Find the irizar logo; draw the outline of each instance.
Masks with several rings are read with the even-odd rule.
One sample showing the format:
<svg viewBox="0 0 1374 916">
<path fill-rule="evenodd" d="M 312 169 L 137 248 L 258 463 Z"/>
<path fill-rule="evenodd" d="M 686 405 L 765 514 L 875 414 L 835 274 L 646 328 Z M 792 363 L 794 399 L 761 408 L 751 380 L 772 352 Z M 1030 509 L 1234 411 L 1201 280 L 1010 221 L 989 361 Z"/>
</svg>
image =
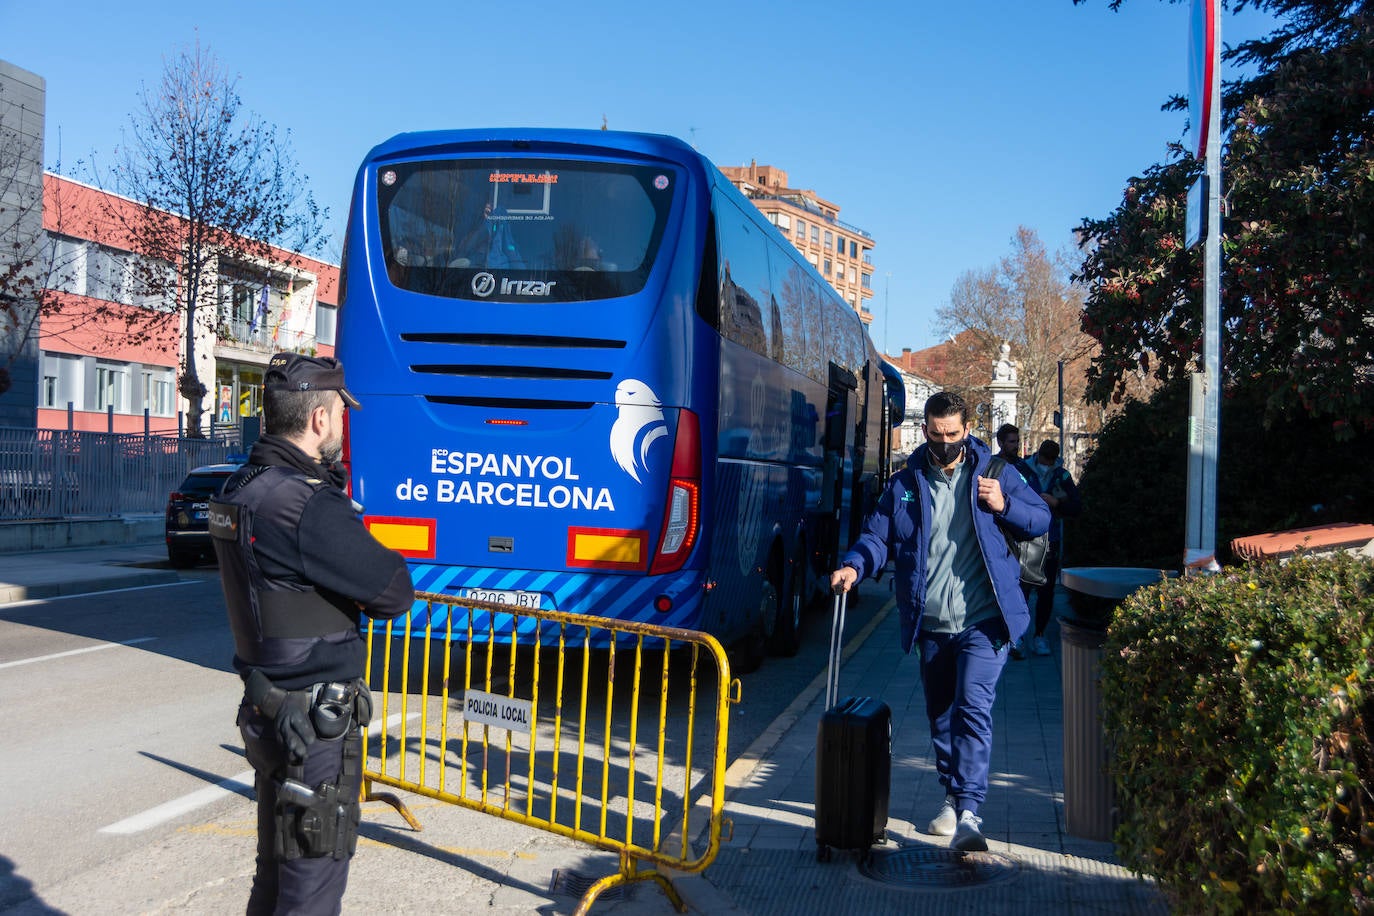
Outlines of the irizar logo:
<svg viewBox="0 0 1374 916">
<path fill-rule="evenodd" d="M 543 282 L 545 281 L 501 279 L 500 292 L 504 295 L 540 296 L 549 296 L 557 281 Z"/>
<path fill-rule="evenodd" d="M 639 380 L 627 379 L 618 384 L 615 394 L 615 402 L 620 414 L 611 428 L 609 442 L 611 454 L 618 465 L 638 483 L 643 483 L 638 471 L 647 469 L 647 453 L 652 443 L 668 435 L 660 400 L 648 386 Z"/>
<path fill-rule="evenodd" d="M 545 297 L 550 296 L 558 281 L 518 280 L 502 278 L 499 284 L 499 292 L 503 295 L 530 296 Z M 485 298 L 497 291 L 497 280 L 491 273 L 483 271 L 475 275 L 471 282 L 471 289 L 476 296 Z"/>
</svg>

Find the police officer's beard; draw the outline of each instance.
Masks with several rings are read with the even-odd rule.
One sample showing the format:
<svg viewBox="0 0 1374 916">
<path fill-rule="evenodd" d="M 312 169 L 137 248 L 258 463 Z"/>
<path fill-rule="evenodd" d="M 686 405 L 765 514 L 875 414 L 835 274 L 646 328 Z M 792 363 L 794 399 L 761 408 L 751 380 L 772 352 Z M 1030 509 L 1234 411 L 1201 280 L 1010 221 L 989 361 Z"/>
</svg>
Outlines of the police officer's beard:
<svg viewBox="0 0 1374 916">
<path fill-rule="evenodd" d="M 342 437 L 323 443 L 320 448 L 321 464 L 328 466 L 334 465 L 340 460 L 342 453 Z"/>
</svg>

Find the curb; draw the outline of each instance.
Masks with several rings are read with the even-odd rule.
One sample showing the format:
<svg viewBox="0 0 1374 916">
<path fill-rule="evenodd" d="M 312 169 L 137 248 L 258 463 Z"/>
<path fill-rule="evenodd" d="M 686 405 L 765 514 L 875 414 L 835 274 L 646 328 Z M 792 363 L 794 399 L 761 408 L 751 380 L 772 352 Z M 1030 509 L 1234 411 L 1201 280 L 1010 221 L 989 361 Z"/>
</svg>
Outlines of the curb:
<svg viewBox="0 0 1374 916">
<path fill-rule="evenodd" d="M 8 604 L 31 600 L 81 595 L 180 582 L 181 578 L 173 571 L 141 570 L 65 581 L 30 585 L 0 583 L 0 604 Z"/>
</svg>

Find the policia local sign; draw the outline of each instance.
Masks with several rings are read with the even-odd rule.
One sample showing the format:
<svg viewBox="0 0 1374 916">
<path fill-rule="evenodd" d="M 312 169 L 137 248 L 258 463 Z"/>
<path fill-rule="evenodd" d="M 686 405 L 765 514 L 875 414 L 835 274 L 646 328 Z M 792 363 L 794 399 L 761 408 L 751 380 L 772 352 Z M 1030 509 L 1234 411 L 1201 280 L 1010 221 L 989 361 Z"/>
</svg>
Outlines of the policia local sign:
<svg viewBox="0 0 1374 916">
<path fill-rule="evenodd" d="M 525 700 L 517 699 L 480 691 L 468 690 L 464 694 L 463 720 L 526 734 L 531 733 L 532 713 L 532 702 Z"/>
</svg>

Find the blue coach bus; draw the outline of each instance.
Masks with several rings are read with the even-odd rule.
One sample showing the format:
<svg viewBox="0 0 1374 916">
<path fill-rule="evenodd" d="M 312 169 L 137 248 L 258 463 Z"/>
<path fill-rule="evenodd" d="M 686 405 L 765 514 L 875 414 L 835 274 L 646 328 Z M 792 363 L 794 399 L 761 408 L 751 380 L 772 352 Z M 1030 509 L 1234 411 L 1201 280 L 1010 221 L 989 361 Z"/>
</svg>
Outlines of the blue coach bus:
<svg viewBox="0 0 1374 916">
<path fill-rule="evenodd" d="M 797 652 L 805 608 L 853 536 L 887 469 L 891 406 L 880 359 L 858 317 L 803 257 L 707 159 L 674 138 L 604 131 L 499 129 L 402 134 L 374 148 L 358 172 L 345 244 L 338 351 L 363 410 L 350 413 L 347 452 L 354 495 L 373 534 L 408 557 L 418 590 L 696 629 L 733 644 L 748 667 L 769 647 L 783 655 Z"/>
</svg>

